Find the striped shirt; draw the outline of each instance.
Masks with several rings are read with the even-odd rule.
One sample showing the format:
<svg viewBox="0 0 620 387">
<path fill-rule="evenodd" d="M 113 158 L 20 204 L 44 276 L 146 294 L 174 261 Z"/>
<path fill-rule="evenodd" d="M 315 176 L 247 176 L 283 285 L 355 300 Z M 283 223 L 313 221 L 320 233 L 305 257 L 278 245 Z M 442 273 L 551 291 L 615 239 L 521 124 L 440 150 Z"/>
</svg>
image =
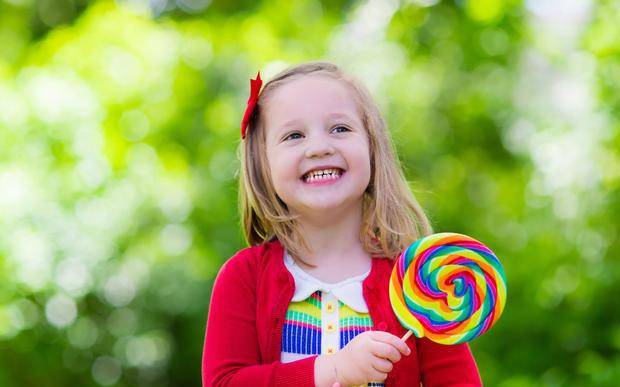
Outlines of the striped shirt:
<svg viewBox="0 0 620 387">
<path fill-rule="evenodd" d="M 295 281 L 295 292 L 286 314 L 282 332 L 281 362 L 285 363 L 305 358 L 317 354 L 332 354 L 343 347 L 357 335 L 365 331 L 372 329 L 373 323 L 368 313 L 368 309 L 362 293 L 362 283 L 371 271 L 358 276 L 350 278 L 335 284 L 324 283 L 304 271 L 297 265 L 289 254 L 285 251 L 284 258 L 286 267 L 291 273 Z M 383 383 L 369 383 L 368 386 L 383 386 Z"/>
</svg>

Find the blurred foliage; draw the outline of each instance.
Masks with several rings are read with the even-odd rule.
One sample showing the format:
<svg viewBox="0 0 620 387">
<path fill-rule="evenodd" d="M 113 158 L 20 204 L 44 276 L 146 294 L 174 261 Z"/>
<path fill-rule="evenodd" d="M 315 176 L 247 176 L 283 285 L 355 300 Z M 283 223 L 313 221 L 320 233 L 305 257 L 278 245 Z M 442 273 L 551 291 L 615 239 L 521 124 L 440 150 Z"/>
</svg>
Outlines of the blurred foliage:
<svg viewBox="0 0 620 387">
<path fill-rule="evenodd" d="M 620 210 L 620 8 L 616 1 L 502 1 L 498 0 L 284 1 L 138 0 L 125 1 L 51 0 L 0 0 L 0 386 L 187 386 L 200 384 L 200 364 L 210 289 L 218 268 L 242 246 L 236 200 L 238 126 L 249 90 L 248 80 L 260 68 L 265 80 L 289 64 L 323 58 L 337 63 L 367 83 L 385 113 L 405 172 L 436 230 L 461 232 L 486 242 L 502 259 L 508 278 L 509 299 L 502 319 L 491 331 L 471 344 L 486 386 L 613 386 L 620 380 L 620 271 L 617 259 Z"/>
</svg>

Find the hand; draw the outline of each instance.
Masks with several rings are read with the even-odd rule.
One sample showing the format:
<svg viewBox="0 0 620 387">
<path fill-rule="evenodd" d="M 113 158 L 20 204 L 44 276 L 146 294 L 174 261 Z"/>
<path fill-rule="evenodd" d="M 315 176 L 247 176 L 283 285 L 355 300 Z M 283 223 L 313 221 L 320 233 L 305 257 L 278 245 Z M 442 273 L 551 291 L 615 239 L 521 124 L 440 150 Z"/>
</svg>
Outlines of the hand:
<svg viewBox="0 0 620 387">
<path fill-rule="evenodd" d="M 388 373 L 393 369 L 393 364 L 401 359 L 401 354 L 408 355 L 412 352 L 407 345 L 397 337 L 387 332 L 379 331 L 367 331 L 358 335 L 339 351 L 332 355 L 319 355 L 319 367 L 323 369 L 331 369 L 337 383 L 329 384 L 333 387 L 364 384 L 370 382 L 381 382 L 385 380 Z"/>
</svg>

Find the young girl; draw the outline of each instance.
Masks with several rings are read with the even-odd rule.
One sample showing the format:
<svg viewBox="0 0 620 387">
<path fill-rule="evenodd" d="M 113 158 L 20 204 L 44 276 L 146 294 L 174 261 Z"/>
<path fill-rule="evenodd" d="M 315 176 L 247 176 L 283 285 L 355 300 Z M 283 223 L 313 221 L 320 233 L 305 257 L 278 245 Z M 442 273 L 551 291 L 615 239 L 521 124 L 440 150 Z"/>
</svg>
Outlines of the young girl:
<svg viewBox="0 0 620 387">
<path fill-rule="evenodd" d="M 287 69 L 270 80 L 260 92 L 260 75 L 251 82 L 252 91 L 242 125 L 241 164 L 239 199 L 245 236 L 250 246 L 239 251 L 222 266 L 214 283 L 207 322 L 202 367 L 204 386 L 413 386 L 482 386 L 478 370 L 467 344 L 445 346 L 411 336 L 405 343 L 399 339 L 406 333 L 391 309 L 387 286 L 395 257 L 412 242 L 432 232 L 428 220 L 409 189 L 392 146 L 386 125 L 375 103 L 364 86 L 331 63 L 310 62 Z"/>
</svg>

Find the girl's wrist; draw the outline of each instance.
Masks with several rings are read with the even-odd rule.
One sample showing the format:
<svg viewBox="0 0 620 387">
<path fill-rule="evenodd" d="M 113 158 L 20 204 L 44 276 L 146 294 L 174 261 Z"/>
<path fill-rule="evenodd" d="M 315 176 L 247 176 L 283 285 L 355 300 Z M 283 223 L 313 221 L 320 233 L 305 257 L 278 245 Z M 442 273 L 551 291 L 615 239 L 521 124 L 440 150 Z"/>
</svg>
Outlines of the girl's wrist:
<svg viewBox="0 0 620 387">
<path fill-rule="evenodd" d="M 337 382 L 341 383 L 339 376 L 339 373 L 335 356 L 335 355 L 320 355 L 316 357 L 315 364 L 315 387 L 331 387 Z"/>
</svg>

